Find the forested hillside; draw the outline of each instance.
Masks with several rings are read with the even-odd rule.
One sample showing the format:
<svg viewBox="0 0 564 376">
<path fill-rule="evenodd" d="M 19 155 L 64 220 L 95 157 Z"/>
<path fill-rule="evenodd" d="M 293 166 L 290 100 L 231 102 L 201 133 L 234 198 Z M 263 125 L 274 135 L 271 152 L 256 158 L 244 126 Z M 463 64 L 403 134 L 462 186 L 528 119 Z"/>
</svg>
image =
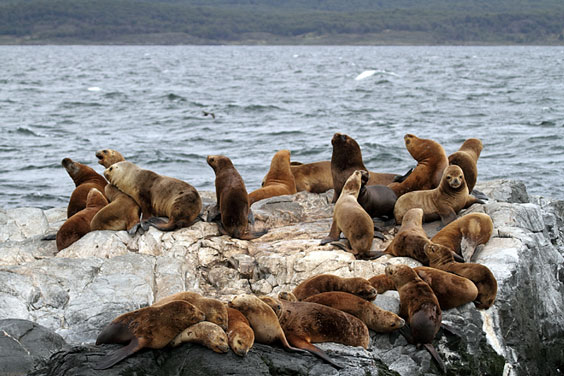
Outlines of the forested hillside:
<svg viewBox="0 0 564 376">
<path fill-rule="evenodd" d="M 44 0 L 0 0 L 0 43 L 213 43 L 382 44 L 466 44 L 470 43 L 489 44 L 564 44 L 564 0 L 502 0 L 496 1 L 474 0 L 347 0 L 283 0 Z"/>
</svg>

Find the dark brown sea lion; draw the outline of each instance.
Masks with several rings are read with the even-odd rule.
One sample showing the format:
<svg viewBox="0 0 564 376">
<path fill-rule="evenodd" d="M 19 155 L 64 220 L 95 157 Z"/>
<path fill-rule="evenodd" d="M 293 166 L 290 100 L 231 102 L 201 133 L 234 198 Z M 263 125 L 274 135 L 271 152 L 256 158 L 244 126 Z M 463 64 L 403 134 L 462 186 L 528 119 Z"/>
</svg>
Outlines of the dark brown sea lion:
<svg viewBox="0 0 564 376">
<path fill-rule="evenodd" d="M 483 147 L 481 140 L 474 138 L 470 138 L 465 141 L 457 152 L 450 155 L 448 159 L 450 165 L 458 165 L 463 171 L 469 192 L 471 193 L 476 183 L 478 174 L 477 165 L 478 160 Z"/>
<path fill-rule="evenodd" d="M 361 185 L 357 200 L 362 207 L 372 218 L 377 217 L 383 217 L 392 218 L 395 204 L 397 197 L 393 190 L 384 185 L 372 185 L 368 186 L 366 185 L 369 179 L 369 175 L 367 171 L 362 171 Z"/>
<path fill-rule="evenodd" d="M 406 134 L 404 137 L 405 144 L 408 151 L 411 155 L 418 163 L 414 170 L 400 183 L 395 182 L 388 185 L 396 194 L 398 198 L 408 192 L 420 190 L 428 190 L 436 188 L 439 184 L 444 170 L 448 165 L 448 160 L 444 149 L 440 144 L 432 140 L 419 138 L 412 134 Z"/>
<path fill-rule="evenodd" d="M 234 353 L 240 356 L 245 356 L 253 345 L 255 336 L 249 322 L 241 312 L 233 308 L 228 307 L 228 328 L 227 333 L 229 345 Z"/>
<path fill-rule="evenodd" d="M 257 201 L 271 197 L 283 195 L 293 194 L 297 192 L 296 187 L 295 180 L 290 168 L 290 150 L 280 150 L 272 158 L 269 171 L 263 180 L 263 186 L 249 194 L 249 201 L 251 205 Z"/>
<path fill-rule="evenodd" d="M 101 359 L 92 367 L 95 369 L 108 369 L 125 358 L 144 348 L 159 349 L 163 348 L 183 330 L 189 326 L 205 319 L 204 313 L 188 302 L 182 301 L 175 301 L 158 307 L 147 307 L 123 314 L 112 321 L 99 335 L 96 341 L 96 345 L 105 344 L 125 344 L 126 346 L 112 352 Z"/>
<path fill-rule="evenodd" d="M 404 216 L 398 232 L 385 250 L 384 253 L 399 257 L 410 257 L 426 265 L 429 263 L 423 247 L 430 241 L 427 236 L 422 226 L 423 214 L 423 210 L 420 208 L 414 208 L 407 211 Z"/>
<path fill-rule="evenodd" d="M 104 174 L 109 181 L 119 189 L 134 199 L 141 208 L 142 212 L 142 219 L 146 220 L 154 217 L 165 216 L 169 218 L 168 223 L 150 223 L 162 231 L 170 231 L 180 228 L 189 226 L 194 223 L 202 208 L 202 201 L 196 189 L 189 184 L 181 180 L 161 175 L 149 170 L 142 169 L 130 162 L 123 161 L 114 164 L 105 170 Z"/>
<path fill-rule="evenodd" d="M 86 202 L 88 194 L 93 187 L 104 193 L 104 189 L 107 183 L 106 179 L 91 168 L 83 164 L 73 161 L 69 158 L 63 158 L 62 164 L 75 184 L 75 188 L 71 195 L 67 209 L 67 218 L 71 218 L 70 217 L 86 207 Z"/>
<path fill-rule="evenodd" d="M 214 323 L 207 321 L 202 321 L 188 327 L 178 334 L 170 343 L 171 347 L 176 347 L 183 343 L 195 343 L 206 347 L 218 353 L 226 353 L 229 349 L 228 339 L 224 330 Z"/>
<path fill-rule="evenodd" d="M 64 223 L 59 229 L 56 235 L 56 240 L 57 250 L 60 251 L 69 246 L 91 231 L 91 227 L 90 226 L 92 218 L 104 207 L 108 204 L 108 202 L 104 195 L 96 188 L 92 188 L 88 194 L 86 202 L 86 207 L 70 217 Z"/>
<path fill-rule="evenodd" d="M 141 209 L 131 197 L 121 191 L 116 187 L 111 184 L 107 184 L 105 188 L 105 196 L 109 199 L 109 204 L 100 209 L 94 216 L 90 224 L 91 231 L 102 230 L 112 230 L 116 231 L 125 230 L 129 230 L 140 221 Z"/>
<path fill-rule="evenodd" d="M 331 161 L 321 161 L 305 164 L 297 162 L 291 162 L 291 171 L 294 176 L 297 191 L 307 191 L 313 193 L 323 193 L 333 188 L 333 182 L 331 172 Z"/>
<path fill-rule="evenodd" d="M 95 155 L 98 159 L 98 163 L 106 168 L 107 168 L 114 164 L 118 162 L 125 161 L 125 158 L 122 156 L 123 155 L 115 150 L 109 149 L 104 149 L 102 150 L 98 150 Z"/>
<path fill-rule="evenodd" d="M 299 300 L 303 300 L 311 296 L 325 292 L 336 291 L 344 291 L 358 296 L 366 300 L 371 301 L 375 299 L 377 294 L 376 290 L 371 285 L 369 281 L 363 278 L 358 277 L 348 278 L 344 278 L 328 274 L 321 274 L 309 278 L 297 286 L 292 292 L 295 297 Z"/>
</svg>

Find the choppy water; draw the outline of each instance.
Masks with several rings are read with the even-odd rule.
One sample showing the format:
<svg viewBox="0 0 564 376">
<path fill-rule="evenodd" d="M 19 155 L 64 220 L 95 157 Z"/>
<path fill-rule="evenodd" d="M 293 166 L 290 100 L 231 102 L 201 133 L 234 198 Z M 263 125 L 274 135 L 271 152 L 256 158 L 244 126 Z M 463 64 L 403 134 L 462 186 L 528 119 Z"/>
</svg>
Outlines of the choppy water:
<svg viewBox="0 0 564 376">
<path fill-rule="evenodd" d="M 414 162 L 403 145 L 403 134 L 411 133 L 440 142 L 449 155 L 468 137 L 479 137 L 485 145 L 479 163 L 479 179 L 510 178 L 524 180 L 530 193 L 564 199 L 564 47 L 322 47 L 162 46 L 4 46 L 0 48 L 0 207 L 36 206 L 41 207 L 65 206 L 74 186 L 60 162 L 66 156 L 103 171 L 94 154 L 97 149 L 112 148 L 122 152 L 127 159 L 156 172 L 185 180 L 199 189 L 213 190 L 214 173 L 204 160 L 208 154 L 224 154 L 231 158 L 251 191 L 259 186 L 276 149 L 291 149 L 292 159 L 307 162 L 331 159 L 331 137 L 336 131 L 349 134 L 360 143 L 366 166 L 375 171 L 404 173 Z M 213 111 L 217 118 L 204 117 L 202 111 Z M 366 78 L 355 80 L 364 71 Z"/>
</svg>

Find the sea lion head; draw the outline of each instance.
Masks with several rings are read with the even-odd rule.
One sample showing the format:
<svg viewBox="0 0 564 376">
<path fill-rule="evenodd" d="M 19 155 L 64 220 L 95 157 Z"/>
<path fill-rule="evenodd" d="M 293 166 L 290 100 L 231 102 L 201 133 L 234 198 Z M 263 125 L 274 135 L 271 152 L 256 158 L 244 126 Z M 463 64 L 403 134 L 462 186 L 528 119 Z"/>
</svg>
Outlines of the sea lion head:
<svg viewBox="0 0 564 376">
<path fill-rule="evenodd" d="M 429 259 L 429 263 L 433 265 L 443 265 L 447 263 L 454 262 L 454 257 L 452 251 L 448 248 L 442 245 L 436 243 L 428 242 L 424 247 L 424 251 Z"/>
<path fill-rule="evenodd" d="M 230 159 L 229 158 L 222 155 L 208 155 L 206 159 L 207 162 L 213 169 L 216 173 L 222 169 L 222 168 L 229 167 L 233 167 L 233 165 Z"/>
<path fill-rule="evenodd" d="M 98 150 L 95 155 L 98 159 L 98 163 L 103 166 L 107 168 L 111 166 L 113 164 L 125 160 L 121 153 L 111 149 L 105 149 L 101 150 Z"/>
<path fill-rule="evenodd" d="M 459 150 L 475 153 L 475 158 L 478 159 L 483 149 L 483 145 L 480 139 L 475 138 L 471 138 L 469 139 L 468 139 L 464 142 Z"/>
<path fill-rule="evenodd" d="M 361 170 L 361 186 L 365 186 L 367 183 L 370 177 L 369 172 L 365 170 Z"/>
<path fill-rule="evenodd" d="M 363 278 L 355 277 L 347 279 L 347 283 L 353 284 L 349 288 L 350 292 L 366 300 L 371 301 L 375 299 L 377 295 L 377 290 L 371 285 L 369 281 Z"/>
<path fill-rule="evenodd" d="M 282 306 L 281 302 L 277 299 L 273 297 L 267 296 L 261 296 L 259 299 L 261 300 L 269 306 L 270 306 L 277 316 L 279 318 L 282 312 Z"/>
<path fill-rule="evenodd" d="M 394 283 L 396 287 L 396 289 L 413 280 L 418 278 L 416 272 L 410 267 L 406 265 L 399 264 L 395 265 L 390 265 L 386 266 L 385 271 L 386 275 L 390 277 Z"/>
<path fill-rule="evenodd" d="M 450 165 L 444 170 L 443 177 L 441 183 L 441 187 L 445 184 L 452 190 L 457 191 L 462 189 L 465 185 L 464 174 L 462 170 L 459 166 L 455 165 Z"/>
<path fill-rule="evenodd" d="M 332 138 L 331 142 L 333 146 L 345 144 L 350 138 L 350 137 L 345 134 L 337 133 L 336 132 Z"/>
<path fill-rule="evenodd" d="M 123 175 L 124 171 L 128 169 L 128 166 L 133 165 L 131 162 L 122 161 L 114 164 L 104 170 L 104 177 L 113 184 L 119 187 L 116 183 L 117 179 L 117 177 Z"/>
<path fill-rule="evenodd" d="M 80 163 L 76 162 L 75 162 L 70 158 L 64 158 L 62 161 L 62 165 L 66 170 L 71 177 L 75 176 L 76 175 L 80 172 Z"/>
<path fill-rule="evenodd" d="M 357 196 L 361 187 L 362 174 L 362 170 L 355 170 L 353 174 L 351 174 L 344 184 L 342 192 L 346 192 L 347 194 L 351 194 Z"/>
<path fill-rule="evenodd" d="M 404 137 L 404 141 L 407 148 L 409 146 L 413 143 L 411 142 L 419 139 L 419 138 L 412 134 L 407 134 Z"/>
<path fill-rule="evenodd" d="M 278 295 L 278 299 L 281 300 L 291 301 L 293 302 L 298 301 L 298 300 L 295 295 L 291 292 L 285 291 L 281 291 Z"/>
<path fill-rule="evenodd" d="M 208 308 L 205 313 L 206 315 L 206 320 L 215 324 L 222 328 L 223 330 L 227 330 L 228 324 L 228 315 L 227 308 L 221 301 L 214 299 L 206 299 L 206 304 Z"/>
</svg>

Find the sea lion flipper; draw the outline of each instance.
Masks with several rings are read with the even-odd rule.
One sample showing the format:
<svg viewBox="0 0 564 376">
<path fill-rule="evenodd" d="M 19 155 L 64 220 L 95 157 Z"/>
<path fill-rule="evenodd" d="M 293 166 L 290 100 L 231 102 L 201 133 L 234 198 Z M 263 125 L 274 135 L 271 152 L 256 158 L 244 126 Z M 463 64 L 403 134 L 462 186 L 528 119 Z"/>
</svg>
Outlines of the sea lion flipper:
<svg viewBox="0 0 564 376">
<path fill-rule="evenodd" d="M 47 241 L 56 240 L 56 235 L 58 234 L 54 233 L 53 234 L 49 234 L 41 238 L 42 241 Z"/>
<path fill-rule="evenodd" d="M 445 226 L 457 219 L 456 212 L 450 207 L 445 207 L 441 209 L 443 210 L 439 210 L 439 214 L 441 219 L 441 223 L 440 227 L 441 229 Z"/>
<path fill-rule="evenodd" d="M 379 231 L 374 231 L 374 238 L 377 238 L 381 240 L 385 241 L 386 239 L 383 233 Z"/>
<path fill-rule="evenodd" d="M 254 215 L 251 209 L 249 207 L 248 216 L 248 223 L 251 223 L 249 224 L 254 225 L 255 222 Z"/>
<path fill-rule="evenodd" d="M 468 195 L 464 208 L 467 208 L 476 203 L 480 204 L 484 204 L 486 203 L 482 200 L 472 195 Z"/>
<path fill-rule="evenodd" d="M 131 355 L 139 350 L 143 347 L 138 339 L 139 338 L 134 337 L 129 344 L 119 349 L 114 351 L 100 359 L 92 368 L 98 370 L 108 369 L 127 357 Z"/>
<path fill-rule="evenodd" d="M 208 211 L 205 222 L 209 222 L 220 221 L 221 219 L 221 213 L 217 205 L 215 205 Z"/>
<path fill-rule="evenodd" d="M 321 240 L 320 245 L 324 245 L 331 242 L 340 240 L 339 239 L 340 231 L 335 220 L 333 220 L 330 231 L 328 235 L 328 236 Z"/>
<path fill-rule="evenodd" d="M 352 249 L 350 248 L 349 244 L 345 244 L 344 242 L 338 241 L 331 241 L 330 244 L 345 251 L 350 252 L 352 253 Z M 347 241 L 346 241 L 347 243 L 349 242 Z"/>
<path fill-rule="evenodd" d="M 473 191 L 472 189 L 471 195 L 477 198 L 477 199 L 484 200 L 489 200 L 488 196 L 487 196 L 482 192 L 474 189 Z"/>
<path fill-rule="evenodd" d="M 433 345 L 429 343 L 425 344 L 424 345 L 424 346 L 431 355 L 432 357 L 437 363 L 441 372 L 446 375 L 446 367 Z"/>
<path fill-rule="evenodd" d="M 401 183 L 402 182 L 413 172 L 414 168 L 412 166 L 403 176 L 397 175 L 393 178 L 393 182 Z"/>
<path fill-rule="evenodd" d="M 291 335 L 287 337 L 289 342 L 294 346 L 301 349 L 305 350 L 322 359 L 337 369 L 342 369 L 343 367 L 334 362 L 324 351 L 319 348 L 308 342 L 304 339 L 296 336 Z"/>
</svg>

